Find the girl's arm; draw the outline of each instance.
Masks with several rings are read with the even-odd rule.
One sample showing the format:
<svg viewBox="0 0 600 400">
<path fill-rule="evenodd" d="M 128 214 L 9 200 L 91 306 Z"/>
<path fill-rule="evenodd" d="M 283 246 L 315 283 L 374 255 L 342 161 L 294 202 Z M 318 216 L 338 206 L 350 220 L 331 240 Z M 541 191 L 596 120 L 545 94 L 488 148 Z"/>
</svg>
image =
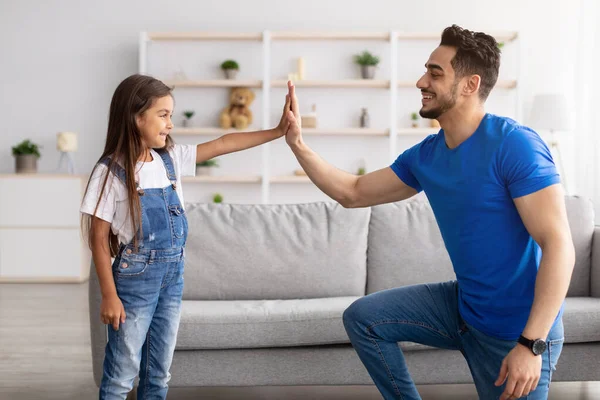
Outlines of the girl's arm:
<svg viewBox="0 0 600 400">
<path fill-rule="evenodd" d="M 92 254 L 101 290 L 102 298 L 100 314 L 101 319 L 104 324 L 111 324 L 115 330 L 118 330 L 119 324 L 125 322 L 126 316 L 124 308 L 117 294 L 112 271 L 111 260 L 108 236 L 109 238 L 110 223 L 96 217 L 92 217 L 91 236 L 90 238 Z"/>
<path fill-rule="evenodd" d="M 286 111 L 290 110 L 290 100 L 288 95 L 286 95 L 286 101 L 279 125 L 273 129 L 253 132 L 240 132 L 230 133 L 222 136 L 217 139 L 197 145 L 196 160 L 197 163 L 211 159 L 221 155 L 227 154 L 254 147 L 276 139 L 286 134 L 289 124 Z"/>
</svg>

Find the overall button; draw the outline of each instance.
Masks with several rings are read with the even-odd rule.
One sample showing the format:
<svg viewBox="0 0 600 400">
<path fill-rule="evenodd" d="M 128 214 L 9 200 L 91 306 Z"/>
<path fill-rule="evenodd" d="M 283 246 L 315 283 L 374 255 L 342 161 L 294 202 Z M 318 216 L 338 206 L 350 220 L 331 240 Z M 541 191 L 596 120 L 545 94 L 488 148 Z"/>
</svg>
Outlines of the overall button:
<svg viewBox="0 0 600 400">
<path fill-rule="evenodd" d="M 122 268 L 128 268 L 128 264 L 127 263 L 123 263 L 122 266 Z"/>
<path fill-rule="evenodd" d="M 131 249 L 127 249 L 126 252 L 127 254 L 131 254 L 132 252 L 132 250 Z"/>
</svg>

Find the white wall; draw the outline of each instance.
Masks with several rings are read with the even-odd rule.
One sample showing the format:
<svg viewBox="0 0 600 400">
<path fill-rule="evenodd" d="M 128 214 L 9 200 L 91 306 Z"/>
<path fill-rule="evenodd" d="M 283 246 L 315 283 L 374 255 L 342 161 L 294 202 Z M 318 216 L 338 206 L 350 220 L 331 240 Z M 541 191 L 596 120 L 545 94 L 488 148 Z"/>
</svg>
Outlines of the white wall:
<svg viewBox="0 0 600 400">
<path fill-rule="evenodd" d="M 526 117 L 533 95 L 539 92 L 563 91 L 572 99 L 576 92 L 578 24 L 580 5 L 559 0 L 507 0 L 500 2 L 473 0 L 444 1 L 351 0 L 257 1 L 179 1 L 167 2 L 154 0 L 136 1 L 11 1 L 1 0 L 0 5 L 0 36 L 2 43 L 0 57 L 0 106 L 3 111 L 3 132 L 0 136 L 0 172 L 12 172 L 14 167 L 9 147 L 25 138 L 30 138 L 44 146 L 39 170 L 50 173 L 56 166 L 59 158 L 54 144 L 56 132 L 66 130 L 80 132 L 80 150 L 75 156 L 80 172 L 88 173 L 103 148 L 110 98 L 117 84 L 127 75 L 137 72 L 139 31 L 183 31 L 198 30 L 231 31 L 294 30 L 440 31 L 453 22 L 472 30 L 494 31 L 520 31 L 522 55 L 520 67 L 522 115 Z M 586 194 L 588 181 L 577 182 L 577 189 Z M 571 144 L 583 145 L 576 135 Z M 413 61 L 421 66 L 426 59 Z M 568 148 L 567 154 L 575 154 L 573 148 Z M 577 166 L 570 165 L 576 175 Z"/>
</svg>

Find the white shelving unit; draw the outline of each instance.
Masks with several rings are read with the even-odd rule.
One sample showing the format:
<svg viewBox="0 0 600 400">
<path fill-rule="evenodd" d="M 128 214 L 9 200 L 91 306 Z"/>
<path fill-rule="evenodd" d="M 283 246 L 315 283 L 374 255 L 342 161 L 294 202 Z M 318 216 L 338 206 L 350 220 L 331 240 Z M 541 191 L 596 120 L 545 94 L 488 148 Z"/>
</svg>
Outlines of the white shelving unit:
<svg viewBox="0 0 600 400">
<path fill-rule="evenodd" d="M 388 154 L 381 157 L 386 157 L 390 163 L 397 157 L 399 138 L 419 140 L 429 134 L 436 133 L 438 128 L 408 128 L 398 126 L 398 99 L 400 91 L 411 88 L 416 89 L 416 80 L 399 79 L 399 64 L 398 60 L 400 43 L 431 42 L 431 51 L 439 42 L 441 32 L 307 32 L 265 31 L 261 32 L 141 32 L 139 47 L 139 73 L 148 74 L 148 49 L 153 43 L 164 42 L 255 42 L 261 44 L 262 66 L 262 77 L 255 79 L 226 80 L 222 79 L 174 80 L 164 76 L 156 76 L 170 86 L 176 88 L 186 88 L 190 90 L 241 87 L 246 87 L 259 90 L 261 97 L 261 113 L 255 113 L 255 121 L 261 126 L 253 126 L 245 131 L 271 128 L 271 91 L 286 89 L 287 80 L 273 77 L 271 71 L 271 55 L 273 44 L 278 42 L 367 41 L 387 44 L 390 73 L 386 79 L 327 79 L 317 80 L 311 79 L 294 81 L 297 88 L 330 89 L 329 93 L 339 89 L 362 89 L 370 91 L 375 90 L 386 90 L 389 95 L 389 122 L 385 128 L 356 128 L 352 127 L 303 129 L 303 135 L 309 138 L 313 137 L 350 138 L 355 137 L 372 138 L 381 137 L 388 141 Z M 184 179 L 184 182 L 215 185 L 217 191 L 221 185 L 242 184 L 261 184 L 261 202 L 269 203 L 273 185 L 284 184 L 311 183 L 307 176 L 271 176 L 271 156 L 272 144 L 261 145 L 261 171 L 259 176 L 247 174 L 219 176 L 202 176 Z M 189 137 L 195 136 L 215 138 L 233 131 L 209 126 L 201 127 L 178 128 L 171 131 L 174 136 Z M 517 66 L 514 79 L 499 80 L 494 90 L 514 91 L 515 117 L 519 117 L 521 107 L 518 80 L 519 70 Z M 515 32 L 491 32 L 498 41 L 507 44 L 517 41 L 519 35 Z M 520 55 L 517 47 L 517 65 Z"/>
</svg>

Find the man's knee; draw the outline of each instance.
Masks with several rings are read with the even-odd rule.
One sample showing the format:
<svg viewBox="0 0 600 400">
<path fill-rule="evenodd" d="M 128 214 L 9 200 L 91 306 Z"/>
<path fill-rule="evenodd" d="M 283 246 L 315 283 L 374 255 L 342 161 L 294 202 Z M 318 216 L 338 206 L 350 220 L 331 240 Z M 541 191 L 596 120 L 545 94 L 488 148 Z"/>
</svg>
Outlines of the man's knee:
<svg viewBox="0 0 600 400">
<path fill-rule="evenodd" d="M 364 297 L 355 301 L 344 311 L 343 316 L 343 324 L 347 331 L 351 329 L 355 329 L 359 325 L 366 325 L 366 320 L 371 313 L 372 315 L 372 311 L 368 301 Z"/>
</svg>

